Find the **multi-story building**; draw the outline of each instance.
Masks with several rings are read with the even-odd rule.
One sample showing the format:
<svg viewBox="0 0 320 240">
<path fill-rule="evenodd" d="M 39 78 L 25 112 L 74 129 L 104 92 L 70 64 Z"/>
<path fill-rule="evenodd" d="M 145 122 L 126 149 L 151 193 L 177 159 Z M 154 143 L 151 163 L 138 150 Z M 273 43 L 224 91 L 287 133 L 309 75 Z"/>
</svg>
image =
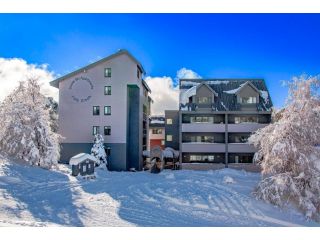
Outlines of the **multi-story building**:
<svg viewBox="0 0 320 240">
<path fill-rule="evenodd" d="M 250 135 L 258 129 L 267 125 L 271 120 L 271 112 L 272 102 L 267 88 L 263 79 L 180 79 L 180 109 L 176 111 L 166 111 L 165 115 L 166 121 L 165 129 L 166 135 L 166 146 L 172 147 L 180 150 L 180 161 L 183 169 L 190 167 L 190 163 L 220 163 L 220 166 L 234 166 L 246 163 L 252 163 L 255 150 L 253 146 L 248 144 L 247 140 Z"/>
<path fill-rule="evenodd" d="M 148 117 L 150 110 L 150 99 L 149 94 L 150 90 L 146 83 L 142 78 L 145 72 L 139 61 L 135 58 L 126 50 L 120 50 L 114 54 L 59 78 L 49 83 L 59 89 L 59 134 L 63 137 L 61 141 L 61 162 L 67 163 L 72 156 L 81 152 L 89 153 L 91 149 L 94 135 L 98 133 L 104 135 L 105 143 L 106 148 L 110 154 L 108 161 L 109 169 L 114 170 L 128 170 L 132 168 L 139 170 L 143 167 L 142 151 L 146 150 L 148 141 Z"/>
<path fill-rule="evenodd" d="M 152 149 L 154 147 L 158 146 L 162 149 L 164 149 L 165 141 L 165 120 L 164 116 L 151 116 L 149 119 L 149 144 L 148 149 Z"/>
</svg>

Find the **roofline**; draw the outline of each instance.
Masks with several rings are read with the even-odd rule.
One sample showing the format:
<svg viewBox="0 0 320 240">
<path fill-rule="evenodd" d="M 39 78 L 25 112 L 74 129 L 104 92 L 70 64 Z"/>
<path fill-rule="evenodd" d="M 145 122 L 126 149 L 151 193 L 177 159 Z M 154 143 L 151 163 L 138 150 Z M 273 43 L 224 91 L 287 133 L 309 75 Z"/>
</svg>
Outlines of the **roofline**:
<svg viewBox="0 0 320 240">
<path fill-rule="evenodd" d="M 260 90 L 255 87 L 250 81 L 245 82 L 235 93 L 236 93 L 236 94 L 247 85 L 250 85 L 255 91 L 259 93 L 260 96 L 261 94 Z"/>
<path fill-rule="evenodd" d="M 225 81 L 229 80 L 230 81 L 234 80 L 247 81 L 252 81 L 250 80 L 259 81 L 257 80 L 262 81 L 260 80 L 264 81 L 264 78 L 190 78 L 192 79 L 186 78 L 182 78 L 178 80 L 183 81 Z"/>
<path fill-rule="evenodd" d="M 143 85 L 148 91 L 149 92 L 151 93 L 151 90 L 148 85 L 145 81 L 146 80 L 142 79 L 142 83 Z"/>
<path fill-rule="evenodd" d="M 126 54 L 135 62 L 136 62 L 143 72 L 144 75 L 146 73 L 142 65 L 128 50 L 124 49 L 121 49 L 115 53 L 103 58 L 99 60 L 74 71 L 56 79 L 50 82 L 50 85 L 54 87 L 59 88 L 59 82 L 64 80 L 76 74 L 83 72 L 88 69 L 93 67 L 103 62 L 111 59 L 122 54 Z"/>
<path fill-rule="evenodd" d="M 206 83 L 204 82 L 196 86 L 196 90 L 199 90 L 197 89 L 201 87 L 199 86 L 206 86 L 213 94 L 214 95 L 217 97 L 218 95 L 219 94 L 215 92 L 214 89 L 213 89 Z"/>
</svg>

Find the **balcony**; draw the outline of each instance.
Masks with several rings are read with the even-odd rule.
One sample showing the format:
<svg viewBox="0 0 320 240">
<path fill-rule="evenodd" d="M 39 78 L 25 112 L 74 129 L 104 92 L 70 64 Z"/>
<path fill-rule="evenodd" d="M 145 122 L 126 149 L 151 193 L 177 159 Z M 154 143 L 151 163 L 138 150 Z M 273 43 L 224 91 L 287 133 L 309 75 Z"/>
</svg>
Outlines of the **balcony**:
<svg viewBox="0 0 320 240">
<path fill-rule="evenodd" d="M 261 128 L 262 128 L 268 125 L 269 124 L 252 123 L 240 123 L 238 124 L 228 124 L 228 132 L 254 132 Z"/>
<path fill-rule="evenodd" d="M 181 152 L 200 153 L 198 152 L 225 152 L 225 146 L 227 146 L 223 143 L 182 143 L 181 150 Z"/>
<path fill-rule="evenodd" d="M 225 127 L 226 125 L 222 123 L 221 124 L 205 123 L 185 123 L 183 124 L 182 125 L 182 132 L 225 132 Z"/>
<path fill-rule="evenodd" d="M 231 153 L 252 153 L 256 152 L 256 149 L 251 145 L 247 143 L 229 143 L 228 146 L 228 152 Z"/>
</svg>

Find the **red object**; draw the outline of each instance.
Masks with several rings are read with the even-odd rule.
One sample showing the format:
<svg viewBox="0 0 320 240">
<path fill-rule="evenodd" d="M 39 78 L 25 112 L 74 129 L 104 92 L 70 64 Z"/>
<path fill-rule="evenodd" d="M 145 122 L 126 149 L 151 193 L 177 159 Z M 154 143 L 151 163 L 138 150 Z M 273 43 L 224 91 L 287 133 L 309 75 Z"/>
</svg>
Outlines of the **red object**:
<svg viewBox="0 0 320 240">
<path fill-rule="evenodd" d="M 164 145 L 161 145 L 161 141 L 163 140 L 159 139 L 151 139 L 150 142 L 150 149 L 151 149 L 155 146 L 160 146 L 162 150 L 163 148 L 164 150 Z"/>
</svg>

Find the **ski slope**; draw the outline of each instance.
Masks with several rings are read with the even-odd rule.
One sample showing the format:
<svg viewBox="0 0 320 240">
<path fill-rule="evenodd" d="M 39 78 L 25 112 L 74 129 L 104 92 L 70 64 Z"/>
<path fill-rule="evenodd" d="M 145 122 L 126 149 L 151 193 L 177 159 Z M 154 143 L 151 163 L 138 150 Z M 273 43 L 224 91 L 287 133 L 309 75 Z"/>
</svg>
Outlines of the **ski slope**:
<svg viewBox="0 0 320 240">
<path fill-rule="evenodd" d="M 146 172 L 108 172 L 98 169 L 96 173 L 97 178 L 93 180 L 86 180 L 70 176 L 69 166 L 59 165 L 59 169 L 51 171 L 10 162 L 4 158 L 0 158 L 0 226 L 320 226 L 317 222 L 308 221 L 299 213 L 291 209 L 281 209 L 254 199 L 251 193 L 259 179 L 261 174 L 229 169 L 214 171 L 194 171 L 186 170 L 176 171 L 166 170 L 157 175 Z"/>
</svg>

